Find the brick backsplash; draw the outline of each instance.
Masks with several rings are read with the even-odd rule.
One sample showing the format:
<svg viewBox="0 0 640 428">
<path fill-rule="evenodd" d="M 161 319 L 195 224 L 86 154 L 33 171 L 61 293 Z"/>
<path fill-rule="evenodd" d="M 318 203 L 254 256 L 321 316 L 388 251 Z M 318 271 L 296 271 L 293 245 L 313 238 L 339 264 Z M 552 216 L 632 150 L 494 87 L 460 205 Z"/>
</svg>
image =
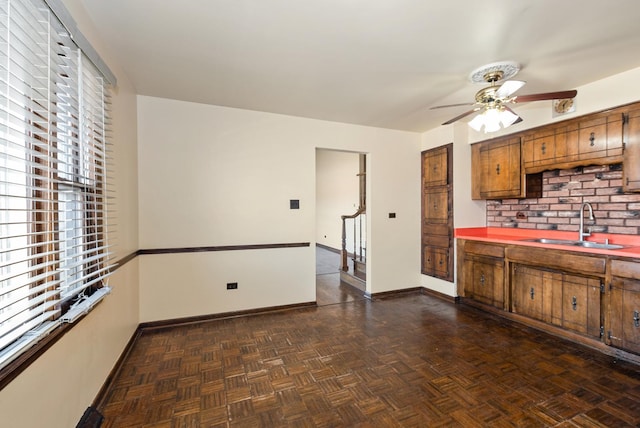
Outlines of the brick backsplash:
<svg viewBox="0 0 640 428">
<path fill-rule="evenodd" d="M 543 173 L 543 190 L 541 198 L 521 199 L 488 200 L 486 208 L 487 225 L 491 227 L 511 227 L 546 230 L 578 231 L 580 206 L 584 202 L 590 202 L 594 211 L 595 225 L 585 217 L 585 223 L 594 232 L 640 235 L 640 193 L 622 193 L 622 164 L 617 165 L 580 167 L 572 169 L 547 171 Z"/>
</svg>

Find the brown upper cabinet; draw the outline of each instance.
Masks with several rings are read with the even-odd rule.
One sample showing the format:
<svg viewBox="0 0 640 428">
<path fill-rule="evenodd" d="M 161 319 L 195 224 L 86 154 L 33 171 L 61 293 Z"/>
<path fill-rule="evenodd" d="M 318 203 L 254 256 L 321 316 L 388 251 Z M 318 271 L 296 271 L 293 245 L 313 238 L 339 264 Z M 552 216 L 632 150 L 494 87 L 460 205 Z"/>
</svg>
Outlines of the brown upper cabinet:
<svg viewBox="0 0 640 428">
<path fill-rule="evenodd" d="M 626 115 L 625 131 L 624 157 L 623 162 L 623 190 L 629 192 L 640 192 L 640 106 L 637 106 Z"/>
<path fill-rule="evenodd" d="M 603 164 L 618 163 L 622 161 L 623 147 L 623 131 L 624 109 L 618 108 L 605 112 L 597 113 L 533 129 L 522 133 L 523 147 L 523 162 L 525 174 L 534 173 L 550 169 L 568 168 L 597 163 Z"/>
<path fill-rule="evenodd" d="M 624 178 L 623 189 L 628 192 L 640 191 L 640 103 L 635 103 L 539 127 L 514 134 L 478 143 L 472 145 L 472 199 L 489 199 L 539 197 L 541 172 L 547 170 L 573 168 L 579 166 L 623 163 Z"/>
<path fill-rule="evenodd" d="M 524 197 L 524 190 L 523 177 L 521 166 L 521 143 L 519 137 L 506 137 L 472 145 L 472 199 L 516 198 Z"/>
</svg>

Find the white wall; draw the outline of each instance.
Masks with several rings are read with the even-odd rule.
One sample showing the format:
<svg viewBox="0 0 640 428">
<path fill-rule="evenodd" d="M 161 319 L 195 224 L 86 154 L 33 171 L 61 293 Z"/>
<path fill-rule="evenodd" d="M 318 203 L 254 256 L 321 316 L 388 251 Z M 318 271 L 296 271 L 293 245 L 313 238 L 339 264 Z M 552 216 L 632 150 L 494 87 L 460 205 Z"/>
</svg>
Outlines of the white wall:
<svg viewBox="0 0 640 428">
<path fill-rule="evenodd" d="M 282 249 L 141 256 L 141 322 L 315 301 L 316 185 L 316 148 L 368 153 L 369 243 L 368 287 L 372 293 L 419 286 L 419 226 L 420 138 L 419 134 L 299 118 L 280 115 L 141 96 L 138 100 L 139 140 L 140 245 L 142 249 L 308 242 L 310 247 Z M 289 199 L 300 199 L 300 210 L 289 210 Z M 226 282 L 239 282 L 238 290 L 226 291 Z M 398 212 L 398 219 L 387 219 L 387 213 Z M 270 260 L 267 269 L 263 260 Z"/>
<path fill-rule="evenodd" d="M 138 325 L 138 264 L 135 259 L 117 270 L 110 280 L 113 291 L 98 306 L 8 385 L 0 391 L 0 426 L 5 427 L 38 427 L 67 428 L 76 426 L 85 410 L 92 402 Z M 114 206 L 118 216 L 118 230 L 110 236 L 117 244 L 115 257 L 119 258 L 138 250 L 137 209 L 136 101 L 133 90 L 114 60 L 95 37 L 90 21 L 86 15 L 81 0 L 65 0 L 67 7 L 83 32 L 117 76 L 119 84 L 113 102 L 114 142 L 113 165 L 116 176 L 113 190 Z"/>
<path fill-rule="evenodd" d="M 342 228 L 341 215 L 350 215 L 355 213 L 359 206 L 359 157 L 357 153 L 318 149 L 316 153 L 316 242 L 338 250 L 342 248 Z M 349 243 L 349 237 L 353 241 L 351 232 L 347 237 Z"/>
</svg>

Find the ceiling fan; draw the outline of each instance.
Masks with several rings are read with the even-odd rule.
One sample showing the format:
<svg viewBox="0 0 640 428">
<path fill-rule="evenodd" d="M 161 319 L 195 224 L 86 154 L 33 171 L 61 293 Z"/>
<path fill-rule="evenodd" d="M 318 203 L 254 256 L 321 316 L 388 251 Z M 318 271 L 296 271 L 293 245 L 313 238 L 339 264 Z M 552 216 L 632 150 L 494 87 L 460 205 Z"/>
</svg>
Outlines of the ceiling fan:
<svg viewBox="0 0 640 428">
<path fill-rule="evenodd" d="M 577 90 L 572 90 L 524 95 L 514 95 L 525 83 L 524 81 L 512 80 L 505 80 L 514 76 L 520 69 L 519 64 L 514 62 L 500 62 L 486 65 L 474 70 L 468 78 L 475 83 L 487 82 L 491 85 L 480 90 L 476 93 L 474 103 L 453 104 L 431 107 L 433 109 L 472 105 L 473 108 L 441 124 L 448 125 L 477 112 L 481 112 L 470 121 L 469 125 L 479 132 L 484 126 L 484 132 L 494 132 L 523 120 L 507 105 L 517 103 L 546 100 L 571 99 L 577 95 Z"/>
</svg>

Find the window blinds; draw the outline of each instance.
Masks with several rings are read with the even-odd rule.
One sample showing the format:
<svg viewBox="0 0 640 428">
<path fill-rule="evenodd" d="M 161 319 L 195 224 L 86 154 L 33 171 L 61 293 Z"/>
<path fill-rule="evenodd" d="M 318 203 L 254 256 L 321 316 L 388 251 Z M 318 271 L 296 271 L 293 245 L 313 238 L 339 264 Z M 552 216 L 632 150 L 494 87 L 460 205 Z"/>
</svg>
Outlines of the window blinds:
<svg viewBox="0 0 640 428">
<path fill-rule="evenodd" d="M 103 296 L 108 289 L 106 280 L 111 268 L 107 232 L 108 220 L 107 167 L 108 91 L 101 74 L 73 43 L 69 35 L 42 0 L 0 0 L 0 368 L 63 322 L 76 319 L 62 314 L 82 304 L 95 304 L 96 296 Z"/>
</svg>

